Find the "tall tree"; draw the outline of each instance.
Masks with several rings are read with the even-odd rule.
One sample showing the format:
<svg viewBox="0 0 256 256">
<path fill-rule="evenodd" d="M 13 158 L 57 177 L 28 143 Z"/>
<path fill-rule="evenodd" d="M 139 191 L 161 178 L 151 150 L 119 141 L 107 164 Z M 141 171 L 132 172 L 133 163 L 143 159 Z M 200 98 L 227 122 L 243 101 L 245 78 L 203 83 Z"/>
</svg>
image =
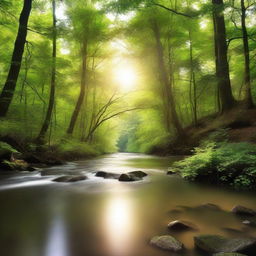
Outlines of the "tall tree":
<svg viewBox="0 0 256 256">
<path fill-rule="evenodd" d="M 80 90 L 79 96 L 69 124 L 69 126 L 67 130 L 67 134 L 71 135 L 73 133 L 76 122 L 83 103 L 84 101 L 86 90 L 86 83 L 87 65 L 87 49 L 88 45 L 86 40 L 85 40 L 82 45 L 81 51 L 82 65 L 81 73 Z"/>
<path fill-rule="evenodd" d="M 248 39 L 248 34 L 246 24 L 246 9 L 245 5 L 244 0 L 241 0 L 241 21 L 243 38 L 244 58 L 245 63 L 244 76 L 244 83 L 246 90 L 245 98 L 246 104 L 248 108 L 252 108 L 253 106 L 253 102 L 251 92 L 251 83 L 250 64 L 250 53 Z"/>
<path fill-rule="evenodd" d="M 215 43 L 216 65 L 217 65 L 216 70 L 216 74 L 218 82 L 218 86 L 220 94 L 222 113 L 230 109 L 234 106 L 235 102 L 232 93 L 230 78 L 229 67 L 227 56 L 226 28 L 225 25 L 224 12 L 223 14 L 224 7 L 223 0 L 212 0 L 213 8 L 213 13 L 214 33 Z"/>
<path fill-rule="evenodd" d="M 168 121 L 172 122 L 166 125 L 168 126 L 170 130 L 170 126 L 173 125 L 176 130 L 176 131 L 179 136 L 183 136 L 184 135 L 184 131 L 179 120 L 176 110 L 172 88 L 172 79 L 169 79 L 168 76 L 167 70 L 164 59 L 164 53 L 163 46 L 161 40 L 159 26 L 156 19 L 153 18 L 151 21 L 151 25 L 155 40 L 156 44 L 156 50 L 158 62 L 159 73 L 164 92 L 165 99 L 168 107 L 167 112 L 167 121 Z"/>
<path fill-rule="evenodd" d="M 8 110 L 13 98 L 17 82 L 20 71 L 23 54 L 26 41 L 27 33 L 28 22 L 32 7 L 32 1 L 34 0 L 24 0 L 23 8 L 20 15 L 18 33 L 16 39 L 12 56 L 11 63 L 6 81 L 0 96 L 0 117 L 5 117 L 8 111 Z"/>
<path fill-rule="evenodd" d="M 55 97 L 56 77 L 56 65 L 57 45 L 57 30 L 56 23 L 57 25 L 56 12 L 56 1 L 52 0 L 52 15 L 53 19 L 52 36 L 52 63 L 51 80 L 50 93 L 49 102 L 45 118 L 42 126 L 37 139 L 38 142 L 43 142 L 45 138 L 45 136 L 48 130 L 51 120 L 54 107 Z"/>
</svg>

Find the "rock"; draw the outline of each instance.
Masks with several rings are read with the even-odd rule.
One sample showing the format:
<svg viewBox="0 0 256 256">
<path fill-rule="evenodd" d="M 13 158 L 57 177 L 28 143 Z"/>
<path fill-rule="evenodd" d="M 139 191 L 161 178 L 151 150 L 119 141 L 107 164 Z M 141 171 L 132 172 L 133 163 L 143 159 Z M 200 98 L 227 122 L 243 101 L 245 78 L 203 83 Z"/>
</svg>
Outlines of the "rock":
<svg viewBox="0 0 256 256">
<path fill-rule="evenodd" d="M 256 227 L 256 220 L 252 219 L 254 220 L 245 220 L 242 222 L 245 226 L 246 225 L 253 227 Z"/>
<path fill-rule="evenodd" d="M 62 176 L 55 179 L 52 181 L 59 182 L 75 182 L 83 180 L 86 180 L 87 178 L 86 176 L 82 175 L 65 175 L 67 176 Z"/>
<path fill-rule="evenodd" d="M 122 182 L 129 182 L 136 181 L 136 179 L 135 179 L 129 175 L 127 174 L 121 174 L 118 180 Z"/>
<path fill-rule="evenodd" d="M 103 171 L 99 171 L 94 175 L 97 177 L 101 177 L 107 179 L 119 179 L 120 175 L 121 174 L 112 173 Z"/>
<path fill-rule="evenodd" d="M 27 168 L 27 171 L 32 172 L 37 170 L 38 169 L 34 167 L 29 165 Z"/>
<path fill-rule="evenodd" d="M 246 256 L 246 255 L 238 253 L 218 253 L 216 254 L 212 255 L 214 256 Z"/>
<path fill-rule="evenodd" d="M 147 176 L 148 174 L 142 171 L 131 171 L 133 172 L 128 172 L 128 175 L 131 176 L 135 178 L 140 178 L 141 179 Z"/>
<path fill-rule="evenodd" d="M 104 178 L 105 177 L 107 173 L 103 171 L 99 171 L 94 175 L 97 177 L 103 177 Z"/>
<path fill-rule="evenodd" d="M 220 252 L 224 253 L 238 252 L 245 253 L 256 249 L 256 239 L 246 238 L 240 238 L 228 239 L 221 236 L 215 235 L 201 235 L 194 237 L 194 242 L 196 247 L 206 252 L 211 253 L 220 253 Z"/>
<path fill-rule="evenodd" d="M 243 207 L 245 206 L 238 205 L 232 208 L 234 209 L 231 210 L 234 214 L 242 216 L 256 216 L 256 211 L 253 210 L 249 208 Z"/>
<path fill-rule="evenodd" d="M 180 231 L 193 230 L 197 229 L 193 224 L 185 221 L 176 220 L 171 222 L 168 225 L 168 229 L 171 230 L 176 231 Z"/>
<path fill-rule="evenodd" d="M 210 203 L 205 203 L 207 204 L 203 204 L 196 207 L 197 208 L 201 209 L 214 210 L 221 210 L 221 209 L 218 205 Z"/>
<path fill-rule="evenodd" d="M 181 251 L 183 248 L 183 244 L 175 238 L 171 236 L 167 235 L 163 235 L 165 236 L 156 236 L 151 239 L 150 244 L 157 247 L 161 249 L 170 251 L 177 252 Z"/>
<path fill-rule="evenodd" d="M 173 175 L 178 174 L 176 172 L 169 170 L 167 173 L 167 175 Z"/>
</svg>

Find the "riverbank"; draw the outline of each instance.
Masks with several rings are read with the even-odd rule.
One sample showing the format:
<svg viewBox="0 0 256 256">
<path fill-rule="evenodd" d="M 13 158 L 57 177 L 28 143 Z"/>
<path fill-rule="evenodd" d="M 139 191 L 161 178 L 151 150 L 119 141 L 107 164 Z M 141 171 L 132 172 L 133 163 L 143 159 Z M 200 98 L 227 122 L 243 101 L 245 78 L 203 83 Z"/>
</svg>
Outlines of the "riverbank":
<svg viewBox="0 0 256 256">
<path fill-rule="evenodd" d="M 61 165 L 68 161 L 71 161 L 91 158 L 104 153 L 101 152 L 92 145 L 75 141 L 66 140 L 62 140 L 59 144 L 53 145 L 38 145 L 33 143 L 33 142 L 15 138 L 8 136 L 0 137 L 0 170 L 9 171 L 34 171 L 38 167 L 42 168 L 43 167 L 58 165 Z"/>
</svg>

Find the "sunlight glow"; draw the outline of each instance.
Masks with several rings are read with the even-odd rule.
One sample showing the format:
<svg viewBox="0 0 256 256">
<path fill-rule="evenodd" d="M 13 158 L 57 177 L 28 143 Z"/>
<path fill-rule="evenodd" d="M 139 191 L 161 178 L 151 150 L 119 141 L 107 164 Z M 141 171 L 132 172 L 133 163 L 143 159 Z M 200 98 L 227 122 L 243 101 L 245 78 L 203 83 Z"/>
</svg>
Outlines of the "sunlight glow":
<svg viewBox="0 0 256 256">
<path fill-rule="evenodd" d="M 118 198 L 114 198 L 108 202 L 105 218 L 106 232 L 109 247 L 113 255 L 121 255 L 125 251 L 129 250 L 129 242 L 132 237 L 133 226 L 132 211 L 130 202 L 124 198 Z"/>
<path fill-rule="evenodd" d="M 136 71 L 131 66 L 127 65 L 126 66 L 122 65 L 121 65 L 114 70 L 114 77 L 115 81 L 121 89 L 125 91 L 129 91 L 133 89 L 135 85 L 138 78 L 137 77 Z"/>
</svg>

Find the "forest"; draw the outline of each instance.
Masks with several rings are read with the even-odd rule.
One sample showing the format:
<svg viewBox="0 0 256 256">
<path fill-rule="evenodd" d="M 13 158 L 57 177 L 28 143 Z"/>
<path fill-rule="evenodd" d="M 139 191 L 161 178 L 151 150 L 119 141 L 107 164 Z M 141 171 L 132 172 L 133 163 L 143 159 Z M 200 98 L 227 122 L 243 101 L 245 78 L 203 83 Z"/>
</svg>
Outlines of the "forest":
<svg viewBox="0 0 256 256">
<path fill-rule="evenodd" d="M 158 236 L 151 239 L 150 244 L 176 253 L 170 255 L 194 256 L 215 255 L 219 256 L 256 255 L 256 210 L 255 199 L 256 179 L 256 0 L 248 0 L 44 0 L 0 0 L 0 202 L 5 206 L 1 215 L 19 227 L 15 233 L 6 225 L 0 233 L 0 241 L 6 256 L 81 256 L 131 256 L 150 254 L 154 256 L 167 255 L 164 251 L 155 250 L 135 240 L 140 234 L 145 239 L 162 229 L 156 227 L 165 218 L 155 208 L 145 219 L 153 223 L 149 233 L 140 231 L 146 227 L 134 218 L 134 224 L 140 225 L 139 231 L 131 227 L 130 232 L 124 224 L 131 216 L 130 200 L 137 215 L 146 213 L 144 208 L 136 206 L 133 193 L 150 208 L 159 205 L 159 209 L 165 209 L 174 221 L 167 225 L 173 236 Z M 109 224 L 117 227 L 120 238 L 102 230 L 102 238 L 97 231 L 99 227 L 89 223 L 94 210 L 109 213 Z M 34 204 L 41 195 L 44 201 L 56 192 L 54 198 L 34 207 L 38 218 L 33 224 L 22 204 L 26 200 Z M 84 185 L 89 193 L 84 195 L 83 199 L 91 205 L 87 212 L 79 206 L 78 190 Z M 5 194 L 17 201 L 19 188 L 24 199 L 14 206 L 6 205 Z M 26 227 L 36 234 L 38 245 L 28 242 L 28 235 L 20 231 Z M 9 213 L 18 211 L 19 207 L 23 208 L 22 223 Z M 82 212 L 87 217 L 87 231 L 78 227 L 82 220 Z M 14 241 L 18 250 L 7 251 L 6 241 Z M 87 254 L 81 238 L 90 232 L 94 235 L 86 240 Z M 102 247 L 96 248 L 93 238 L 103 243 Z M 110 202 L 108 210 L 102 208 L 104 200 Z M 55 223 L 46 228 L 40 227 L 51 220 Z M 43 229 L 45 245 L 38 232 Z M 144 184 L 136 191 L 132 184 Z M 193 232 L 199 232 L 192 245 Z M 204 221 L 198 218 L 198 211 L 202 212 Z M 189 230 L 188 236 L 176 232 Z M 130 241 L 131 247 L 138 246 L 136 250 L 127 249 Z M 181 214 L 188 222 L 177 219 Z M 157 202 L 156 197 L 163 197 L 162 203 Z M 66 213 L 66 221 L 70 226 L 62 224 Z M 168 195 L 176 197 L 171 203 Z M 124 243 L 128 243 L 123 249 L 119 246 Z M 118 192 L 124 197 L 114 197 Z M 222 227 L 228 222 L 232 227 Z M 97 213 L 96 219 L 104 218 Z M 68 183 L 71 187 L 61 187 Z M 35 189 L 34 197 L 30 190 Z"/>
</svg>

